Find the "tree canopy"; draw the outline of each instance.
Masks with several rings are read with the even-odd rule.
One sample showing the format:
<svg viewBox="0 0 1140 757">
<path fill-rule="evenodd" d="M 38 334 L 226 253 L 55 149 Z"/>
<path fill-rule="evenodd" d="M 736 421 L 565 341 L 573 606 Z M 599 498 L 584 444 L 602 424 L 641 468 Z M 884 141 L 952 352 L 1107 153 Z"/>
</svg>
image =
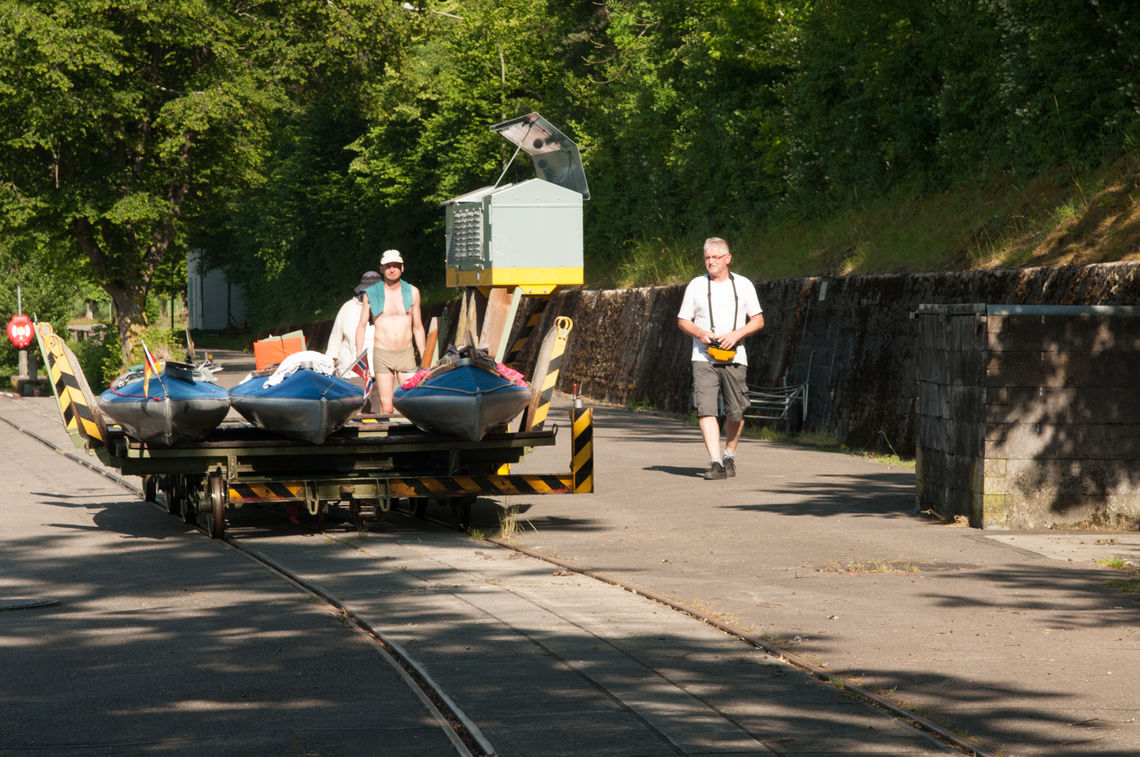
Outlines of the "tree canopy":
<svg viewBox="0 0 1140 757">
<path fill-rule="evenodd" d="M 586 267 L 611 265 L 637 242 L 739 234 L 777 215 L 816 214 L 903 184 L 933 187 L 986 175 L 1025 176 L 1056 166 L 1074 172 L 1136 148 L 1140 129 L 1140 6 L 1125 0 L 935 0 L 461 0 L 429 1 L 359 0 L 219 3 L 206 0 L 0 0 L 0 236 L 5 254 L 56 269 L 75 265 L 106 289 L 118 308 L 120 336 L 127 342 L 160 267 L 167 272 L 195 246 L 247 288 L 252 321 L 271 326 L 330 316 L 359 276 L 389 246 L 406 250 L 410 277 L 430 289 L 442 280 L 442 200 L 493 182 L 512 151 L 488 126 L 536 109 L 580 144 L 593 196 L 586 206 Z"/>
</svg>

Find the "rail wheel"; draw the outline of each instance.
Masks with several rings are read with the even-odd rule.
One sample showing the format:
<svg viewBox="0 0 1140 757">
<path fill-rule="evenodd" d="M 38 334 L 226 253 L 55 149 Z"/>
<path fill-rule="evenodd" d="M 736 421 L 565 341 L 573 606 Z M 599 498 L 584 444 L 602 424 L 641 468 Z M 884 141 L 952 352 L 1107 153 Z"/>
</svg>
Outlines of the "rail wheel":
<svg viewBox="0 0 1140 757">
<path fill-rule="evenodd" d="M 152 503 L 157 502 L 158 486 L 159 476 L 151 474 L 142 476 L 142 484 L 144 500 Z"/>
<path fill-rule="evenodd" d="M 174 488 L 174 483 L 177 477 L 169 474 L 162 474 L 157 477 L 157 488 L 165 494 L 165 501 L 167 512 L 172 515 L 179 515 L 181 512 L 181 503 L 175 495 Z"/>
<path fill-rule="evenodd" d="M 177 505 L 177 510 L 186 524 L 193 525 L 197 523 L 197 508 L 194 501 L 190 495 L 188 482 L 185 476 L 179 475 L 174 477 L 174 482 L 171 489 L 174 501 Z"/>
<path fill-rule="evenodd" d="M 354 497 L 350 497 L 348 501 L 349 513 L 351 519 L 356 528 L 367 528 L 367 522 L 362 513 L 362 502 Z"/>
<path fill-rule="evenodd" d="M 471 496 L 465 496 L 461 497 L 453 497 L 450 502 L 453 523 L 459 531 L 464 531 L 468 530 L 470 523 L 471 508 L 474 503 L 476 498 Z"/>
<path fill-rule="evenodd" d="M 209 474 L 207 484 L 207 492 L 209 509 L 207 511 L 207 526 L 210 537 L 218 539 L 224 538 L 225 530 L 225 508 L 228 501 L 228 487 L 220 471 L 214 471 Z"/>
</svg>

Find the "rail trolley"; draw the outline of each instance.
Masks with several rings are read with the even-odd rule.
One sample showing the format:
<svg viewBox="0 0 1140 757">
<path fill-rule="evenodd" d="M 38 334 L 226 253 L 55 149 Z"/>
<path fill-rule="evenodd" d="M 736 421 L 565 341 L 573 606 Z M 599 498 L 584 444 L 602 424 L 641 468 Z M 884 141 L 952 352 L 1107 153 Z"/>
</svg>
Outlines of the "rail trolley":
<svg viewBox="0 0 1140 757">
<path fill-rule="evenodd" d="M 564 475 L 512 475 L 509 468 L 531 448 L 556 444 L 556 428 L 546 428 L 546 418 L 570 328 L 570 319 L 559 316 L 540 344 L 531 383 L 532 397 L 516 432 L 490 433 L 477 441 L 430 434 L 405 421 L 373 419 L 354 420 L 319 444 L 284 439 L 246 423 L 224 422 L 201 441 L 166 448 L 144 445 L 104 419 L 75 357 L 47 323 L 36 324 L 36 334 L 63 420 L 73 442 L 124 474 L 142 476 L 145 497 L 154 502 L 162 491 L 169 510 L 194 523 L 202 513 L 212 537 L 224 537 L 226 509 L 250 502 L 280 502 L 296 509 L 302 504 L 320 518 L 333 503 L 347 503 L 355 517 L 367 501 L 386 511 L 394 499 L 408 498 L 413 510 L 421 510 L 428 499 L 447 500 L 461 526 L 467 523 L 471 503 L 479 496 L 593 492 L 592 409 L 571 409 L 571 471 Z M 508 365 L 528 341 L 545 304 L 557 289 L 583 283 L 582 204 L 589 192 L 578 149 L 572 140 L 536 112 L 489 127 L 532 157 L 536 177 L 521 182 L 501 184 L 506 168 L 493 185 L 445 201 L 447 286 L 464 288 L 456 341 L 477 344 Z M 536 310 L 508 352 L 507 339 L 523 295 L 537 298 Z M 479 293 L 487 300 L 484 308 L 476 305 Z M 477 329 L 480 309 L 484 311 L 482 329 Z"/>
<path fill-rule="evenodd" d="M 430 499 L 448 503 L 461 528 L 469 522 L 470 505 L 481 495 L 592 493 L 593 487 L 592 409 L 571 409 L 572 456 L 570 473 L 549 475 L 511 474 L 509 468 L 532 448 L 556 444 L 557 427 L 490 433 L 477 442 L 425 432 L 401 419 L 360 418 L 351 421 L 320 445 L 279 437 L 245 422 L 225 421 L 201 441 L 165 448 L 142 444 L 103 417 L 75 356 L 48 323 L 37 323 L 36 333 L 64 425 L 76 446 L 90 451 L 105 465 L 142 478 L 144 497 L 153 502 L 163 492 L 168 510 L 193 524 L 203 515 L 211 537 L 224 538 L 227 510 L 248 503 L 282 503 L 294 511 L 303 504 L 311 515 L 323 518 L 331 505 L 346 504 L 353 518 L 359 518 L 362 505 L 373 505 L 380 511 L 388 511 L 393 500 L 405 499 L 418 515 Z"/>
</svg>

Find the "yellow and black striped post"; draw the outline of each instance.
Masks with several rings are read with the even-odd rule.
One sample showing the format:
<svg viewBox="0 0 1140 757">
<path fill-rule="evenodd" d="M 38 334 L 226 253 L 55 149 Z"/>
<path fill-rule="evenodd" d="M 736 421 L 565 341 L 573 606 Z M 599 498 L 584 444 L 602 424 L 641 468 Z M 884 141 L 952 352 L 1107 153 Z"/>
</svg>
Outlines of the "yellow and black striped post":
<svg viewBox="0 0 1140 757">
<path fill-rule="evenodd" d="M 564 315 L 555 319 L 555 324 L 545 338 L 536 363 L 536 373 L 534 381 L 535 394 L 532 399 L 528 414 L 528 422 L 529 430 L 541 430 L 547 417 L 554 390 L 558 382 L 563 356 L 569 334 L 573 327 L 572 320 Z"/>
<path fill-rule="evenodd" d="M 65 427 L 76 447 L 92 449 L 105 446 L 106 432 L 97 408 L 93 407 L 93 399 L 90 389 L 74 355 L 59 336 L 55 334 L 50 323 L 37 323 L 35 330 L 39 347 L 49 374 L 53 391 Z"/>
<path fill-rule="evenodd" d="M 576 406 L 571 408 L 572 445 L 571 473 L 573 480 L 573 493 L 590 493 L 594 492 L 592 422 L 593 408 L 582 409 Z"/>
</svg>

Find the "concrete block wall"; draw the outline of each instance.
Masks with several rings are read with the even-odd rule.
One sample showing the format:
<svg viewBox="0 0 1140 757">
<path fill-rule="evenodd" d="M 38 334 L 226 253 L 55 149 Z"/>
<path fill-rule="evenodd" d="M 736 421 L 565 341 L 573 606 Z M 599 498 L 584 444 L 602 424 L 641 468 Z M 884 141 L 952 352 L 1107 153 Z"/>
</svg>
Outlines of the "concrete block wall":
<svg viewBox="0 0 1140 757">
<path fill-rule="evenodd" d="M 946 517 L 965 515 L 974 527 L 1005 529 L 1083 527 L 1140 528 L 1140 311 L 1138 307 L 1072 306 L 929 305 L 918 308 L 916 384 L 916 471 L 918 508 L 931 508 Z"/>
</svg>

